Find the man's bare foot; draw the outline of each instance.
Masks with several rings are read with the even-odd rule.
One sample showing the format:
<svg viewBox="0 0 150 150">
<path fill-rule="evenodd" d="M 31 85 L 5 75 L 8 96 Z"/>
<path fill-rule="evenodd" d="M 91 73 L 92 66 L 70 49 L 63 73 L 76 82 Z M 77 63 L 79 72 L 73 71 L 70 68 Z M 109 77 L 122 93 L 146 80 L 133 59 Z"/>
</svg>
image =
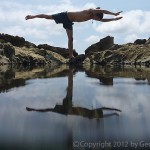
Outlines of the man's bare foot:
<svg viewBox="0 0 150 150">
<path fill-rule="evenodd" d="M 69 56 L 69 59 L 73 59 L 76 58 L 72 55 L 73 56 Z"/>
<path fill-rule="evenodd" d="M 31 19 L 32 19 L 32 16 L 31 15 L 27 15 L 25 18 L 26 20 Z"/>
<path fill-rule="evenodd" d="M 74 48 L 73 50 L 73 55 L 74 57 L 78 56 L 78 54 Z"/>
</svg>

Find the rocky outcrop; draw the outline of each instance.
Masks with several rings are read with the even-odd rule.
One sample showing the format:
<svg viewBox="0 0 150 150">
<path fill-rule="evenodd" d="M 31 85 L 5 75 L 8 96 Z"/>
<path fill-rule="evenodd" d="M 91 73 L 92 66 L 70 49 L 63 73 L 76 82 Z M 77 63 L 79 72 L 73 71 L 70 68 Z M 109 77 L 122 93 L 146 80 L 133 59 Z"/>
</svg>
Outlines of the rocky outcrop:
<svg viewBox="0 0 150 150">
<path fill-rule="evenodd" d="M 0 34 L 0 64 L 4 64 L 13 63 L 28 65 L 40 64 L 48 64 L 55 65 L 66 64 L 69 62 L 74 65 L 79 64 L 88 64 L 94 64 L 105 65 L 109 64 L 116 65 L 144 65 L 148 67 L 150 66 L 150 39 L 147 40 L 143 39 L 138 39 L 133 43 L 129 43 L 121 45 L 115 44 L 114 43 L 114 37 L 108 36 L 100 40 L 99 42 L 92 45 L 88 48 L 85 51 L 85 56 L 84 54 L 80 55 L 78 55 L 74 49 L 73 53 L 75 57 L 76 55 L 75 59 L 69 61 L 68 56 L 69 58 L 69 50 L 64 48 L 56 47 L 51 46 L 46 44 L 41 44 L 37 46 L 33 43 L 27 41 L 23 38 L 18 36 L 14 36 L 6 34 Z"/>
<path fill-rule="evenodd" d="M 137 39 L 136 42 L 132 43 L 125 44 L 121 45 L 115 44 L 113 46 L 106 50 L 101 51 L 97 51 L 97 49 L 93 49 L 93 52 L 86 54 L 86 57 L 84 63 L 96 64 L 103 65 L 111 64 L 116 65 L 143 65 L 149 67 L 150 65 L 150 44 L 148 44 L 149 40 L 141 40 Z M 96 42 L 95 47 L 98 47 L 99 45 L 99 43 L 97 43 Z M 143 43 L 145 44 L 140 44 Z"/>
<path fill-rule="evenodd" d="M 106 50 L 110 48 L 114 45 L 114 37 L 108 36 L 102 39 L 97 43 L 92 45 L 85 50 L 85 54 L 97 52 L 100 52 Z"/>
<path fill-rule="evenodd" d="M 60 64 L 69 62 L 68 61 L 68 59 L 66 59 L 69 54 L 67 48 L 66 50 L 63 48 L 54 47 L 47 45 L 36 46 L 36 45 L 30 42 L 24 40 L 26 39 L 23 38 L 18 36 L 14 36 L 6 34 L 0 34 L 0 64 L 3 64 L 14 63 L 27 65 L 38 64 L 45 64 L 49 63 L 52 65 Z M 66 56 L 66 58 L 62 57 L 65 56 Z"/>
<path fill-rule="evenodd" d="M 62 56 L 58 54 L 51 51 L 47 51 L 43 49 L 33 48 L 21 47 L 23 48 L 15 47 L 16 54 L 13 60 L 14 63 L 23 63 L 24 65 L 35 64 L 45 64 L 50 63 L 48 64 L 55 65 L 65 63 L 67 62 L 67 59 L 66 59 Z"/>
<path fill-rule="evenodd" d="M 10 43 L 14 46 L 16 46 L 21 47 L 25 45 L 25 39 L 22 37 L 17 36 L 13 36 L 6 34 L 0 34 L 0 39 L 4 41 L 5 43 L 9 42 Z"/>
</svg>

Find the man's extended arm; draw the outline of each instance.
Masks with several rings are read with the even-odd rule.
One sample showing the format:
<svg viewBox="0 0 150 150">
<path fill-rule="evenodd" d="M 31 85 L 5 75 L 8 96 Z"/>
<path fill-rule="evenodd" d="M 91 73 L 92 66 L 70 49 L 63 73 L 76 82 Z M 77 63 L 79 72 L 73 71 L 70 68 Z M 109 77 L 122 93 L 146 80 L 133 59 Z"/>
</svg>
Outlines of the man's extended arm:
<svg viewBox="0 0 150 150">
<path fill-rule="evenodd" d="M 104 22 L 116 21 L 122 19 L 124 17 L 115 17 L 117 18 L 105 19 L 98 20 Z"/>
<path fill-rule="evenodd" d="M 122 19 L 124 17 L 115 17 L 117 18 L 104 19 L 93 18 L 93 20 L 104 22 L 116 21 Z"/>
<path fill-rule="evenodd" d="M 122 13 L 122 11 L 120 11 L 116 13 L 111 12 L 111 11 L 99 9 L 91 9 L 91 10 L 94 14 L 97 13 L 101 13 L 111 15 L 117 16 L 121 14 L 119 13 Z"/>
</svg>

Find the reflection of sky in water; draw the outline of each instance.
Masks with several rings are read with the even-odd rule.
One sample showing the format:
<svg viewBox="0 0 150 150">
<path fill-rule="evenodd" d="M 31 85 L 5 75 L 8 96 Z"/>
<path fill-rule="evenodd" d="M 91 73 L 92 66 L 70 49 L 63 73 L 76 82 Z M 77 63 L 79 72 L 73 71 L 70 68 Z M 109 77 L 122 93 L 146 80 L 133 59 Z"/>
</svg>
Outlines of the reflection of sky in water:
<svg viewBox="0 0 150 150">
<path fill-rule="evenodd" d="M 83 140 L 98 140 L 103 137 L 104 133 L 105 138 L 116 137 L 142 138 L 146 138 L 150 137 L 150 120 L 149 113 L 150 104 L 149 100 L 150 94 L 150 87 L 147 83 L 147 81 L 136 81 L 135 79 L 121 78 L 115 78 L 113 81 L 113 86 L 105 86 L 101 85 L 99 79 L 93 79 L 85 77 L 85 73 L 78 72 L 74 77 L 73 100 L 73 105 L 76 106 L 85 107 L 90 109 L 94 108 L 105 107 L 112 107 L 117 108 L 122 110 L 122 113 L 120 113 L 120 117 L 113 117 L 102 119 L 98 121 L 94 119 L 90 120 L 85 118 L 74 116 L 66 116 L 55 113 L 47 112 L 48 113 L 31 112 L 27 112 L 25 108 L 28 106 L 35 108 L 52 108 L 57 104 L 55 103 L 62 104 L 63 99 L 66 95 L 67 83 L 67 77 L 60 78 L 46 79 L 38 79 L 25 81 L 29 84 L 23 87 L 10 89 L 8 93 L 0 93 L 0 141 L 4 143 L 7 142 L 9 143 L 14 142 L 33 144 L 36 143 L 51 143 L 56 142 L 63 143 L 67 142 L 67 137 L 69 132 L 69 128 L 72 128 L 73 139 Z M 108 113 L 107 111 L 104 113 Z"/>
</svg>

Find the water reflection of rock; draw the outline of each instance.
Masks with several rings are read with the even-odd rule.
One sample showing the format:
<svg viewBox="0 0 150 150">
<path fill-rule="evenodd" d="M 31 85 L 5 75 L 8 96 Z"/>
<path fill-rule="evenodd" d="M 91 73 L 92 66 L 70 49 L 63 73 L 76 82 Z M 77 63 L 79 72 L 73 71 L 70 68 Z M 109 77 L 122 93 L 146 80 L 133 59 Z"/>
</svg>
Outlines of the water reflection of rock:
<svg viewBox="0 0 150 150">
<path fill-rule="evenodd" d="M 127 68 L 113 67 L 104 67 L 96 65 L 91 66 L 85 67 L 85 72 L 87 76 L 91 78 L 95 78 L 99 79 L 102 84 L 107 85 L 113 85 L 113 79 L 116 78 L 120 77 L 121 78 L 133 78 L 138 81 L 143 81 L 147 80 L 149 82 L 144 82 L 145 84 L 150 83 L 150 68 L 135 68 L 131 67 Z"/>
<path fill-rule="evenodd" d="M 21 79 L 15 79 L 15 71 L 14 73 L 12 69 L 9 69 L 11 70 L 7 70 L 6 72 L 0 72 L 0 94 L 2 92 L 6 92 L 10 89 L 16 87 L 24 86 L 25 84 L 25 80 L 20 78 Z"/>
<path fill-rule="evenodd" d="M 45 67 L 37 67 L 35 68 L 31 67 L 27 67 L 23 68 L 19 66 L 17 67 L 12 67 L 5 69 L 1 69 L 0 72 L 0 87 L 4 85 L 6 84 L 4 83 L 10 84 L 7 90 L 11 88 L 16 87 L 16 83 L 20 85 L 22 79 L 25 83 L 27 79 L 43 78 L 47 78 L 62 77 L 69 76 L 70 72 L 69 67 L 65 65 L 66 66 L 60 66 L 55 68 L 49 67 L 43 68 Z M 97 134 L 102 134 L 104 135 L 103 131 L 105 126 L 103 117 L 108 117 L 103 114 L 103 112 L 101 108 L 93 110 L 85 109 L 87 108 L 77 107 L 73 107 L 72 102 L 72 95 L 74 94 L 68 91 L 72 91 L 70 87 L 74 86 L 73 85 L 72 81 L 73 81 L 71 76 L 67 78 L 71 81 L 67 83 L 69 84 L 66 96 L 63 100 L 62 105 L 57 105 L 53 108 L 43 109 L 39 109 L 27 108 L 28 110 L 32 110 L 43 112 L 47 111 L 51 111 L 66 115 L 67 113 L 71 115 L 79 115 L 88 118 L 97 118 L 99 117 L 101 119 L 96 119 L 95 123 L 99 122 L 102 125 L 98 126 L 98 130 L 101 131 Z M 85 72 L 90 78 L 100 79 L 103 84 L 106 84 L 106 80 L 110 78 L 111 79 L 119 77 L 126 78 L 134 78 L 137 80 L 143 80 L 147 79 L 150 84 L 150 69 L 148 68 L 114 68 L 106 67 L 108 68 L 103 68 L 99 66 L 94 66 L 92 67 L 85 67 Z M 69 149 L 72 149 L 73 133 L 72 129 L 68 127 L 68 145 Z M 79 71 L 84 71 L 81 67 Z M 89 130 L 91 126 L 89 124 L 88 128 Z M 93 120 L 85 119 L 90 121 L 92 122 L 94 119 Z M 110 80 L 107 84 L 110 82 L 111 84 Z M 75 70 L 78 71 L 78 69 Z M 75 72 L 74 70 L 73 73 Z"/>
<path fill-rule="evenodd" d="M 100 83 L 104 85 L 109 85 L 107 86 L 113 85 L 113 77 L 108 77 L 102 76 L 94 72 L 87 71 L 86 74 L 87 76 L 91 78 L 95 78 L 99 79 Z"/>
<path fill-rule="evenodd" d="M 68 71 L 67 66 L 65 65 L 63 65 L 56 68 L 54 67 L 43 67 L 45 68 L 39 67 L 34 67 L 33 69 L 33 66 L 4 66 L 0 68 L 0 92 L 8 92 L 10 88 L 11 89 L 15 87 L 25 86 L 26 84 L 26 80 L 38 78 L 43 78 L 60 77 L 64 77 Z"/>
<path fill-rule="evenodd" d="M 45 67 L 41 66 L 22 66 L 18 65 L 20 66 L 1 66 L 0 69 L 0 92 L 6 92 L 10 89 L 15 87 L 24 86 L 26 85 L 26 80 L 38 78 L 46 78 L 63 77 L 67 76 L 67 75 L 69 71 L 69 66 L 65 65 L 61 65 L 56 67 L 46 66 Z M 124 68 L 114 67 L 116 68 L 110 67 L 103 67 L 95 65 L 92 66 L 88 66 L 84 67 L 78 66 L 75 68 L 75 72 L 81 71 L 85 73 L 88 77 L 93 78 L 99 79 L 100 83 L 100 84 L 109 86 L 113 85 L 113 79 L 118 77 L 127 78 L 133 78 L 137 81 L 144 81 L 137 84 L 145 84 L 150 83 L 150 68 Z"/>
</svg>

